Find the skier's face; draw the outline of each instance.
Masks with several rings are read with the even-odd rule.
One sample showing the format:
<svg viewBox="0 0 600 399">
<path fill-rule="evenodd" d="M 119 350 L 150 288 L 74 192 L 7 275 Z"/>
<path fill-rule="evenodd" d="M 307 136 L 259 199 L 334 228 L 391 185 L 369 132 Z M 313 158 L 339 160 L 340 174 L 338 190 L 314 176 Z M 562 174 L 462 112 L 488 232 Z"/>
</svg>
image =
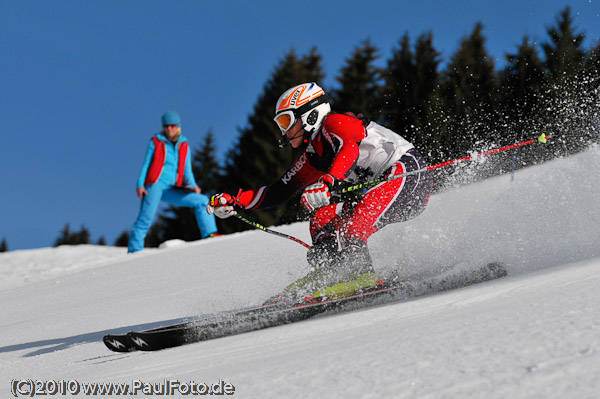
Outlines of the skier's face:
<svg viewBox="0 0 600 399">
<path fill-rule="evenodd" d="M 301 119 L 298 119 L 292 127 L 285 133 L 289 140 L 289 142 L 293 148 L 297 148 L 302 145 L 303 139 L 303 128 Z"/>
<path fill-rule="evenodd" d="M 169 141 L 175 142 L 179 139 L 180 131 L 179 126 L 175 125 L 163 125 L 163 129 L 165 136 Z"/>
</svg>

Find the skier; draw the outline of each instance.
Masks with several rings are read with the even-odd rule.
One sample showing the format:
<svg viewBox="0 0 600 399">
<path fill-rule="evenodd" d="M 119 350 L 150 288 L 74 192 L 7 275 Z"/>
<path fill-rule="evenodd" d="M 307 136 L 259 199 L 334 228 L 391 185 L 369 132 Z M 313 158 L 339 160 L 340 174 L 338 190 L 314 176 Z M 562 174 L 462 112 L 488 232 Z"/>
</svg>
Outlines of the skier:
<svg viewBox="0 0 600 399">
<path fill-rule="evenodd" d="M 296 148 L 306 144 L 305 150 L 277 183 L 234 193 L 223 193 L 213 196 L 207 208 L 208 213 L 224 218 L 235 215 L 238 209 L 256 209 L 273 207 L 282 203 L 298 191 L 302 189 L 301 202 L 312 214 L 309 225 L 313 246 L 308 250 L 307 259 L 311 269 L 307 276 L 289 285 L 283 295 L 295 299 L 307 296 L 319 297 L 324 296 L 333 297 L 351 294 L 377 284 L 377 278 L 367 246 L 368 238 L 387 224 L 405 221 L 415 217 L 423 211 L 428 201 L 432 187 L 432 175 L 427 171 L 383 182 L 369 189 L 357 200 L 330 204 L 331 192 L 343 182 L 356 183 L 381 177 L 386 178 L 426 168 L 425 161 L 412 144 L 396 133 L 359 115 L 332 112 L 327 94 L 315 82 L 297 85 L 283 93 L 276 103 L 274 119 L 283 134 L 282 144 Z"/>
<path fill-rule="evenodd" d="M 201 189 L 196 182 L 192 170 L 188 141 L 181 133 L 181 123 L 179 115 L 173 111 L 168 111 L 162 115 L 161 119 L 163 128 L 161 132 L 153 136 L 147 148 L 145 159 L 137 182 L 136 193 L 141 200 L 141 207 L 130 236 L 128 247 L 128 252 L 133 253 L 143 249 L 147 231 L 151 224 L 158 206 L 161 200 L 175 205 L 194 208 L 199 229 L 203 238 L 217 235 L 217 228 L 214 215 L 209 215 L 206 211 L 206 207 L 209 201 L 209 197 L 201 193 Z"/>
</svg>

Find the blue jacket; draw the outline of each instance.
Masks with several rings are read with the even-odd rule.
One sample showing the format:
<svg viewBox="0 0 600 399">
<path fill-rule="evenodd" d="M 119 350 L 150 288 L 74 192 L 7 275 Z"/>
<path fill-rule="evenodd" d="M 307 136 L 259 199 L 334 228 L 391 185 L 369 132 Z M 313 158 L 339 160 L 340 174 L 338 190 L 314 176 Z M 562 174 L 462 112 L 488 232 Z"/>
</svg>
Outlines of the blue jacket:
<svg viewBox="0 0 600 399">
<path fill-rule="evenodd" d="M 151 140 L 148 146 L 143 164 L 137 182 L 137 187 L 142 187 L 153 184 L 159 180 L 164 183 L 170 185 L 184 185 L 194 187 L 198 187 L 193 174 L 188 142 L 186 137 L 181 135 L 176 143 L 171 142 L 161 133 L 157 133 Z M 162 147 L 157 150 L 155 144 L 156 138 Z M 182 178 L 178 183 L 178 174 L 182 174 Z M 159 158 L 161 155 L 165 158 L 163 162 Z"/>
</svg>

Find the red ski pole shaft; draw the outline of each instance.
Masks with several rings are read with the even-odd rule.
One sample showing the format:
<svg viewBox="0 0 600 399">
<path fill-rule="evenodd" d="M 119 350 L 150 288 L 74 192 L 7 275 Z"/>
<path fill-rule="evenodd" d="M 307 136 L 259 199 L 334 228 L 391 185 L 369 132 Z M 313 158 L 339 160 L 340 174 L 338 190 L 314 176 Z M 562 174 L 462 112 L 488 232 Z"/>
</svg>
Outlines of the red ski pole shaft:
<svg viewBox="0 0 600 399">
<path fill-rule="evenodd" d="M 341 194 L 376 185 L 383 182 L 421 173 L 430 170 L 442 168 L 451 165 L 467 161 L 475 158 L 479 158 L 493 154 L 524 146 L 538 142 L 545 143 L 549 137 L 543 134 L 537 138 L 513 144 L 507 146 L 486 151 L 476 154 L 452 160 L 429 166 L 428 167 L 388 177 L 383 177 L 373 180 L 341 188 L 339 191 L 336 191 L 337 194 Z"/>
<path fill-rule="evenodd" d="M 520 147 L 538 142 L 545 143 L 549 136 L 543 135 L 537 138 L 499 148 L 494 149 L 482 152 L 481 153 L 445 162 L 430 166 L 425 169 L 431 170 L 440 168 L 454 164 L 462 162 L 475 158 L 479 158 Z"/>
<path fill-rule="evenodd" d="M 342 188 L 337 194 L 346 193 L 381 183 L 381 182 L 388 181 L 424 172 L 426 171 L 440 168 L 472 159 L 486 156 L 531 144 L 539 141 L 540 142 L 545 143 L 549 136 L 542 135 L 538 137 L 538 138 L 487 151 L 477 154 L 441 163 L 417 170 L 412 171 L 402 174 L 389 177 L 384 177 L 370 181 L 361 183 L 347 187 Z M 309 249 L 312 247 L 303 241 L 292 236 L 269 229 L 258 223 L 250 220 L 240 215 L 236 214 L 236 218 L 252 226 L 270 234 L 289 239 Z"/>
</svg>

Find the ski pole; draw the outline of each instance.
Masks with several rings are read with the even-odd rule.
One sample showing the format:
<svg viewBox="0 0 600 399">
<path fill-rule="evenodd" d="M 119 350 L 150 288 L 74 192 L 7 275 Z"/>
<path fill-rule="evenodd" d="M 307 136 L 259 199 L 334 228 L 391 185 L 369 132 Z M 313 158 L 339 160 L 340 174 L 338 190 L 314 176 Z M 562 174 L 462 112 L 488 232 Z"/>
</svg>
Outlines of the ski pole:
<svg viewBox="0 0 600 399">
<path fill-rule="evenodd" d="M 236 213 L 236 218 L 248 224 L 265 232 L 285 238 L 289 239 L 302 245 L 308 249 L 312 246 L 299 239 L 289 235 L 282 233 L 269 229 L 262 225 L 254 221 L 248 219 Z M 193 188 L 185 186 L 183 187 L 174 187 L 187 192 L 193 192 Z"/>
<path fill-rule="evenodd" d="M 235 217 L 244 222 L 265 232 L 289 239 L 302 245 L 308 249 L 312 248 L 310 245 L 299 239 L 289 235 L 269 229 L 262 225 L 256 222 L 250 220 L 236 213 Z"/>
<path fill-rule="evenodd" d="M 254 221 L 248 219 L 243 216 L 236 213 L 234 216 L 238 219 L 246 223 L 267 233 L 275 235 L 281 237 L 286 238 L 302 245 L 308 249 L 312 246 L 299 239 L 290 235 L 289 235 L 269 229 L 266 227 Z"/>
<path fill-rule="evenodd" d="M 335 194 L 342 194 L 354 191 L 375 185 L 384 182 L 393 180 L 404 177 L 421 173 L 429 170 L 433 170 L 466 161 L 471 159 L 484 157 L 493 154 L 528 145 L 536 142 L 545 143 L 549 137 L 543 134 L 536 138 L 507 146 L 486 151 L 476 154 L 448 161 L 416 170 L 397 175 L 386 177 L 382 177 L 372 180 L 344 187 L 335 191 Z"/>
<path fill-rule="evenodd" d="M 537 142 L 545 143 L 549 137 L 543 134 L 537 138 L 495 149 L 490 150 L 477 154 L 444 162 L 424 168 L 389 177 L 383 177 L 373 180 L 345 187 L 338 191 L 333 192 L 336 194 L 346 193 L 388 181 L 412 175 L 462 162 L 475 158 L 478 158 L 531 144 Z M 250 220 L 238 214 L 234 215 L 242 221 L 265 232 L 289 239 L 300 244 L 309 249 L 312 247 L 303 241 L 292 236 L 269 229 L 258 223 Z"/>
</svg>

